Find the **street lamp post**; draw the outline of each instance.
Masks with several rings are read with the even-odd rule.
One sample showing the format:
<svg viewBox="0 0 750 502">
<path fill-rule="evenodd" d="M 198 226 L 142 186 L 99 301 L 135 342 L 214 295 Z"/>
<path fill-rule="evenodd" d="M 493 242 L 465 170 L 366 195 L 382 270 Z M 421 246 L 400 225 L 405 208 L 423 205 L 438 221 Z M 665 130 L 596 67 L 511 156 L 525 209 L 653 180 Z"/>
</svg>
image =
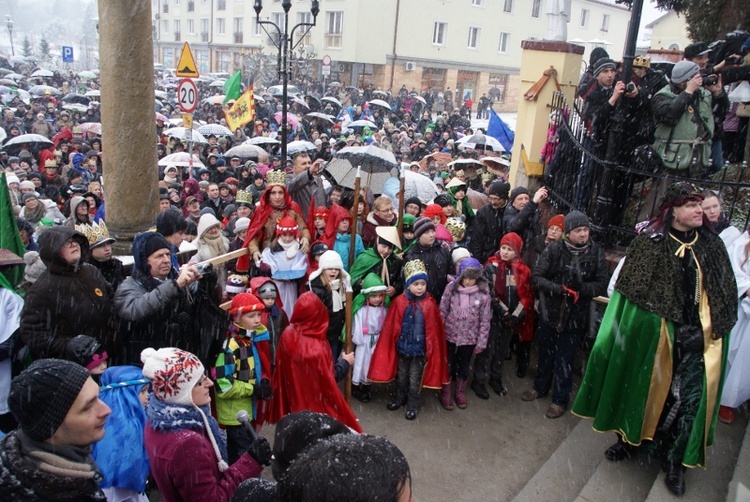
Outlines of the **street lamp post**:
<svg viewBox="0 0 750 502">
<path fill-rule="evenodd" d="M 312 5 L 310 11 L 313 17 L 313 23 L 297 23 L 289 34 L 289 14 L 292 4 L 292 0 L 282 0 L 282 6 L 284 13 L 283 29 L 272 21 L 260 21 L 260 14 L 262 10 L 262 0 L 255 0 L 253 7 L 256 13 L 256 21 L 273 41 L 278 51 L 279 76 L 282 84 L 282 110 L 281 139 L 281 152 L 282 162 L 286 163 L 288 138 L 287 125 L 288 95 L 288 83 L 290 76 L 288 65 L 289 53 L 295 49 L 300 42 L 315 24 L 319 11 L 319 0 L 312 0 Z M 297 43 L 293 43 L 294 33 L 299 28 L 306 28 Z M 271 26 L 279 34 L 276 40 L 268 31 L 265 26 Z"/>
<path fill-rule="evenodd" d="M 14 50 L 12 34 L 13 34 L 13 22 L 10 15 L 6 15 L 6 26 L 8 30 L 9 34 L 11 50 L 12 56 L 16 55 L 15 54 Z"/>
</svg>

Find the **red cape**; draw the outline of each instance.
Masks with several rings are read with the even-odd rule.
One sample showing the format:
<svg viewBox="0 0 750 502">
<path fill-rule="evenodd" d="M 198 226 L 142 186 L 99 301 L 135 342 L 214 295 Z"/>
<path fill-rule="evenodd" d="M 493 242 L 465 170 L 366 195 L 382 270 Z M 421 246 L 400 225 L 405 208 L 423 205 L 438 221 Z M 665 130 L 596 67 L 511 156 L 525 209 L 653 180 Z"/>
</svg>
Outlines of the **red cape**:
<svg viewBox="0 0 750 502">
<path fill-rule="evenodd" d="M 273 377 L 273 406 L 269 419 L 269 423 L 275 423 L 287 414 L 306 410 L 328 414 L 358 432 L 362 432 L 362 428 L 338 387 L 334 374 L 334 363 L 329 343 L 326 338 L 328 326 L 328 314 L 325 306 L 313 292 L 307 292 L 299 297 L 289 326 L 284 330 L 277 349 L 275 371 Z"/>
<path fill-rule="evenodd" d="M 525 311 L 524 321 L 514 329 L 515 333 L 520 334 L 520 341 L 528 341 L 532 340 L 534 332 L 534 302 L 535 298 L 531 281 L 531 273 L 529 267 L 524 264 L 519 258 L 515 258 L 510 264 L 514 276 L 516 281 L 517 294 L 520 302 L 523 306 Z M 496 282 L 501 277 L 505 277 L 507 262 L 498 258 L 497 253 L 487 260 L 487 264 L 493 264 L 497 266 Z M 490 284 L 490 292 L 496 297 L 495 284 Z"/>
<path fill-rule="evenodd" d="M 443 322 L 434 299 L 428 293 L 425 299 L 418 303 L 424 314 L 424 324 L 426 332 L 426 363 L 421 386 L 434 389 L 440 389 L 443 384 L 450 383 L 447 360 L 447 348 Z M 403 294 L 396 297 L 392 302 L 388 310 L 384 325 L 372 357 L 368 377 L 370 381 L 378 383 L 391 382 L 396 376 L 397 371 L 398 355 L 396 345 L 400 334 L 404 312 L 409 303 L 409 299 Z"/>
</svg>

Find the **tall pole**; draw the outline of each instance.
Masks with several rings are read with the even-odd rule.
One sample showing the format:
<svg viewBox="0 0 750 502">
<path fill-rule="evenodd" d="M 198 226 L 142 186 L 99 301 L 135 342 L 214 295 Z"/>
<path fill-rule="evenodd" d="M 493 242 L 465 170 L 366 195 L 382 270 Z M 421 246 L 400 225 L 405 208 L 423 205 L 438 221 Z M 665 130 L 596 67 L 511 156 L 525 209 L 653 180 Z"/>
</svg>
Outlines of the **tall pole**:
<svg viewBox="0 0 750 502">
<path fill-rule="evenodd" d="M 282 135 L 281 142 L 281 165 L 285 167 L 287 159 L 287 153 L 288 133 L 287 129 L 288 125 L 287 115 L 288 109 L 288 74 L 287 67 L 288 63 L 289 31 L 289 10 L 291 6 L 291 2 L 284 2 L 283 7 L 285 11 L 284 22 L 284 31 L 281 43 L 282 58 L 283 62 L 282 73 L 282 118 L 281 131 Z"/>
<path fill-rule="evenodd" d="M 12 56 L 14 56 L 15 55 L 12 35 L 13 31 L 13 22 L 10 15 L 6 15 L 6 26 L 8 30 L 9 34 L 10 43 Z"/>
</svg>

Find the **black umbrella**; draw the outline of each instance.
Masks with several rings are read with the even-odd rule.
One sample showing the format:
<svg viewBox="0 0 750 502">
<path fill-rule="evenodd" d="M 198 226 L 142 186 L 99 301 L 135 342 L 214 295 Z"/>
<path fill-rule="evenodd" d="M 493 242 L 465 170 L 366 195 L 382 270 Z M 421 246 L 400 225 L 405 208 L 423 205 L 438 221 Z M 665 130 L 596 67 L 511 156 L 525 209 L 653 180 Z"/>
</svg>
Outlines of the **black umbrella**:
<svg viewBox="0 0 750 502">
<path fill-rule="evenodd" d="M 90 98 L 85 96 L 81 94 L 74 93 L 70 93 L 63 97 L 61 101 L 68 103 L 77 103 L 87 105 L 91 102 Z"/>
<path fill-rule="evenodd" d="M 52 146 L 53 142 L 41 135 L 35 134 L 25 134 L 16 137 L 6 142 L 2 149 L 10 155 L 20 152 L 21 149 L 26 149 L 35 154 Z"/>
</svg>

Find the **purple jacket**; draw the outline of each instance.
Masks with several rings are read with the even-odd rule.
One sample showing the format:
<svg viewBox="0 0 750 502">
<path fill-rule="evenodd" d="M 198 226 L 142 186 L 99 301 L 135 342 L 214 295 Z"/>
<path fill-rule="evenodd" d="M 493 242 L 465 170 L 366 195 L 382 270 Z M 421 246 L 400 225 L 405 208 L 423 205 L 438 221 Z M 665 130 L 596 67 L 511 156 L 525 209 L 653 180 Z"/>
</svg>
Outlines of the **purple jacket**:
<svg viewBox="0 0 750 502">
<path fill-rule="evenodd" d="M 191 501 L 210 501 L 215 502 L 230 501 L 236 487 L 246 479 L 259 476 L 263 468 L 246 453 L 245 453 L 223 473 L 219 471 L 214 450 L 207 436 L 196 431 L 185 429 L 175 432 L 158 432 L 147 424 L 145 428 L 145 441 L 152 474 L 163 497 L 166 502 Z"/>
<path fill-rule="evenodd" d="M 468 315 L 461 317 L 460 312 L 460 294 L 457 289 L 460 285 L 459 280 L 453 280 L 446 288 L 440 303 L 440 310 L 444 323 L 447 341 L 459 346 L 476 345 L 475 351 L 479 352 L 485 349 L 487 344 L 492 316 L 491 303 L 491 298 L 485 281 L 481 280 L 477 282 L 479 290 L 470 296 Z"/>
</svg>

